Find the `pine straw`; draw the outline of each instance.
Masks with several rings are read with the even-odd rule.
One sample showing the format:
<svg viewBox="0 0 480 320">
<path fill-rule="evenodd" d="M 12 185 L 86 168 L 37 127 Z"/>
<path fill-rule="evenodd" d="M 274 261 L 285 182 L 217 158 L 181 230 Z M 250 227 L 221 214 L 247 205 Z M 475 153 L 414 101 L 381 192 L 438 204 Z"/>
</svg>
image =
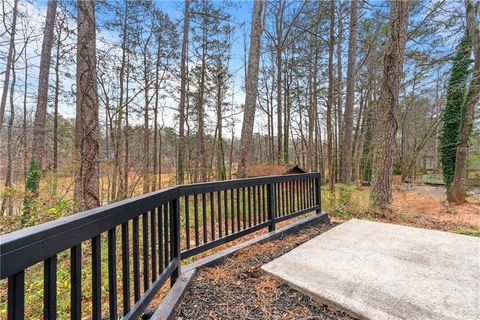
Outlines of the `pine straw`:
<svg viewBox="0 0 480 320">
<path fill-rule="evenodd" d="M 344 313 L 319 304 L 307 296 L 297 291 L 267 275 L 259 269 L 262 265 L 280 256 L 296 247 L 302 243 L 332 228 L 336 224 L 330 224 L 304 229 L 295 234 L 276 240 L 250 246 L 241 250 L 218 266 L 201 269 L 197 274 L 178 309 L 177 314 L 178 319 L 353 319 Z"/>
</svg>

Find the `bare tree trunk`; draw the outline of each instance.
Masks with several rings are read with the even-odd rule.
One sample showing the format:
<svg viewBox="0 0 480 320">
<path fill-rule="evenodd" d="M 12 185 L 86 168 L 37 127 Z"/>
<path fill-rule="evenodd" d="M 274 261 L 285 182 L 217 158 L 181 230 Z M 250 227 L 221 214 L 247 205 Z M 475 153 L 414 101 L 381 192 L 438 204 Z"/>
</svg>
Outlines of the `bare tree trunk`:
<svg viewBox="0 0 480 320">
<path fill-rule="evenodd" d="M 398 107 L 399 100 L 400 82 L 402 76 L 403 70 L 404 53 L 407 35 L 407 30 L 410 1 L 393 1 L 391 4 L 390 31 L 385 50 L 384 59 L 384 68 L 380 96 L 374 112 L 375 116 L 373 135 L 373 154 L 371 195 L 374 207 L 385 208 L 392 202 L 392 188 L 393 150 L 396 127 L 395 112 Z"/>
<path fill-rule="evenodd" d="M 354 167 L 353 168 L 353 181 L 358 182 L 360 181 L 360 164 L 364 146 L 366 127 L 370 103 L 370 99 L 371 95 L 370 90 L 367 90 L 366 97 L 364 97 L 364 103 L 360 105 L 359 121 L 358 125 L 357 130 L 353 160 Z M 359 123 L 361 119 L 361 124 Z"/>
<path fill-rule="evenodd" d="M 216 97 L 216 104 L 217 126 L 217 141 L 216 152 L 217 150 L 216 158 L 216 162 L 217 180 L 225 180 L 226 178 L 225 156 L 224 149 L 222 127 L 222 114 L 223 94 L 222 89 L 223 81 L 223 75 L 222 71 L 219 71 L 221 74 L 217 76 L 218 78 Z"/>
<path fill-rule="evenodd" d="M 237 172 L 237 177 L 242 178 L 246 177 L 246 171 L 249 159 L 251 155 L 254 123 L 256 108 L 256 103 L 258 92 L 258 74 L 259 62 L 261 39 L 261 35 L 264 30 L 265 22 L 266 0 L 255 0 L 253 6 L 252 21 L 247 77 L 245 103 L 241 136 L 240 147 L 240 159 Z"/>
<path fill-rule="evenodd" d="M 22 132 L 22 136 L 21 141 L 22 139 L 23 159 L 23 170 L 24 180 L 26 180 L 28 173 L 28 164 L 29 154 L 28 150 L 29 150 L 27 143 L 27 114 L 28 80 L 28 65 L 27 50 L 24 50 L 25 69 L 24 72 L 24 82 L 23 105 L 23 111 Z M 1 128 L 1 123 L 0 126 Z"/>
<path fill-rule="evenodd" d="M 335 36 L 334 32 L 335 24 L 335 0 L 330 0 L 330 7 L 329 11 L 330 15 L 330 27 L 328 47 L 328 51 L 329 55 L 328 60 L 328 79 L 329 83 L 328 87 L 327 106 L 326 124 L 327 136 L 327 175 L 329 186 L 330 191 L 334 193 L 335 187 L 335 174 L 334 170 L 333 147 L 332 111 L 333 107 L 334 91 L 333 61 Z"/>
<path fill-rule="evenodd" d="M 197 120 L 198 130 L 198 142 L 197 151 L 198 171 L 201 183 L 208 180 L 207 173 L 207 157 L 206 153 L 205 130 L 204 122 L 205 118 L 205 95 L 206 69 L 207 41 L 208 43 L 206 30 L 207 26 L 206 20 L 208 15 L 204 15 L 203 18 L 204 23 L 202 33 L 202 41 L 201 70 L 200 81 L 198 91 L 198 97 L 196 103 Z"/>
<path fill-rule="evenodd" d="M 13 187 L 12 171 L 13 155 L 12 156 L 13 146 L 13 141 L 12 132 L 14 121 L 15 114 L 14 101 L 14 93 L 16 80 L 15 65 L 14 56 L 15 58 L 15 47 L 13 53 L 13 57 L 11 66 L 12 78 L 11 86 L 10 91 L 10 113 L 7 130 L 7 162 L 5 184 L 5 189 Z M 0 210 L 0 215 L 4 215 L 6 209 L 8 208 L 7 215 L 13 215 L 13 201 L 12 197 L 8 192 L 4 192 L 2 203 Z"/>
<path fill-rule="evenodd" d="M 99 192 L 99 148 L 98 139 L 99 131 L 98 108 L 98 98 L 96 72 L 96 40 L 94 0 L 85 0 L 77 2 L 77 10 L 78 14 L 77 21 L 78 34 L 77 41 L 77 101 L 76 138 L 76 147 L 80 157 L 79 165 L 76 176 L 75 199 L 78 205 L 81 210 L 90 209 L 100 205 Z"/>
<path fill-rule="evenodd" d="M 156 183 L 157 181 L 156 176 L 158 172 L 158 157 L 159 159 L 158 150 L 158 114 L 159 92 L 159 78 L 160 56 L 160 43 L 158 40 L 157 45 L 157 56 L 155 72 L 155 93 L 154 91 L 155 97 L 154 109 L 153 138 L 153 151 L 152 149 L 153 157 L 153 170 L 152 187 L 152 191 L 156 190 Z M 161 188 L 161 186 L 158 187 Z"/>
<path fill-rule="evenodd" d="M 276 80 L 277 120 L 277 160 L 279 164 L 283 164 L 283 143 L 282 120 L 282 108 L 283 110 L 282 101 L 282 76 L 283 68 L 282 64 L 283 62 L 282 58 L 283 48 L 283 22 L 284 12 L 286 1 L 284 0 L 280 0 L 278 3 L 278 7 L 277 11 L 275 15 L 275 20 L 276 42 Z"/>
<path fill-rule="evenodd" d="M 53 193 L 55 194 L 57 193 L 58 177 L 58 116 L 59 112 L 58 112 L 60 81 L 60 62 L 61 36 L 63 24 L 58 26 L 56 49 L 55 72 L 55 81 L 54 104 L 53 132 L 53 170 L 54 178 L 53 189 Z"/>
<path fill-rule="evenodd" d="M 454 178 L 452 183 L 447 190 L 447 198 L 449 202 L 464 203 L 466 200 L 465 187 L 465 183 L 467 171 L 467 159 L 469 151 L 468 143 L 474 120 L 474 109 L 480 98 L 480 35 L 478 22 L 475 11 L 475 7 L 471 0 L 465 0 L 466 11 L 467 15 L 467 25 L 469 36 L 471 37 L 474 56 L 473 76 L 469 86 L 466 103 L 464 107 L 464 116 L 462 125 L 459 134 L 455 160 L 455 169 Z"/>
<path fill-rule="evenodd" d="M 313 67 L 311 70 L 312 75 L 311 77 L 310 100 L 308 112 L 308 148 L 307 146 L 308 154 L 308 171 L 315 171 L 318 169 L 315 162 L 317 150 L 316 149 L 314 137 L 316 118 L 318 111 L 318 72 L 319 46 L 316 34 L 315 36 L 314 34 L 312 43 L 315 46 L 314 51 L 314 58 Z M 319 3 L 317 18 L 320 19 L 321 10 L 321 6 Z"/>
<path fill-rule="evenodd" d="M 17 18 L 17 14 L 18 0 L 14 0 L 13 10 L 12 15 L 12 25 L 10 33 L 10 37 L 9 48 L 6 64 L 5 76 L 4 78 L 2 95 L 0 105 L 0 134 L 2 129 L 3 125 L 4 118 L 7 100 L 8 91 L 10 79 L 10 73 L 12 68 L 14 56 L 13 55 L 15 44 L 15 38 L 17 22 L 16 23 Z"/>
<path fill-rule="evenodd" d="M 130 81 L 129 78 L 130 74 L 129 61 L 129 56 L 127 55 L 126 63 L 125 86 L 125 92 L 124 107 L 125 113 L 124 117 L 125 119 L 123 133 L 123 142 L 124 146 L 123 163 L 123 169 L 121 172 L 123 175 L 120 184 L 117 198 L 121 199 L 125 199 L 128 195 L 129 177 L 129 168 L 130 164 L 129 159 L 129 138 L 130 134 L 129 121 L 129 85 Z M 120 137 L 122 135 L 121 130 L 121 122 L 120 124 L 119 133 Z M 119 146 L 121 143 L 121 139 L 118 142 Z M 119 152 L 119 158 L 120 156 L 120 150 Z M 120 159 L 119 162 L 120 167 Z"/>
<path fill-rule="evenodd" d="M 144 86 L 145 84 L 144 93 L 144 117 L 143 140 L 143 193 L 148 193 L 150 185 L 150 139 L 149 116 L 149 91 L 150 81 L 148 72 L 148 57 L 147 59 L 148 51 L 148 39 L 144 49 Z"/>
<path fill-rule="evenodd" d="M 342 48 L 344 28 L 343 21 L 343 12 L 342 3 L 338 1 L 338 38 L 336 39 L 337 49 L 337 83 L 336 87 L 337 93 L 337 99 L 336 112 L 334 112 L 335 122 L 333 143 L 334 147 L 333 155 L 334 161 L 335 180 L 339 179 L 339 175 L 342 167 L 341 159 L 342 161 L 342 149 L 341 144 L 343 141 L 343 81 Z"/>
<path fill-rule="evenodd" d="M 350 10 L 350 19 L 349 26 L 350 30 L 349 37 L 348 60 L 347 65 L 347 81 L 346 102 L 343 125 L 344 132 L 343 133 L 342 155 L 341 181 L 346 184 L 350 184 L 352 179 L 352 144 L 353 122 L 353 110 L 355 95 L 355 69 L 356 47 L 357 13 L 357 0 L 352 0 Z"/>
<path fill-rule="evenodd" d="M 39 77 L 39 81 L 36 111 L 33 132 L 33 136 L 32 155 L 37 163 L 40 170 L 42 170 L 42 165 L 46 127 L 46 120 L 48 96 L 49 72 L 50 70 L 51 54 L 53 43 L 55 21 L 57 5 L 57 0 L 49 0 L 47 10 L 41 56 Z"/>
<path fill-rule="evenodd" d="M 184 18 L 183 25 L 183 35 L 181 59 L 181 85 L 180 92 L 179 115 L 179 139 L 177 155 L 177 184 L 183 184 L 184 182 L 185 171 L 184 166 L 184 153 L 186 149 L 185 134 L 185 120 L 186 104 L 187 82 L 187 65 L 186 65 L 188 46 L 189 22 L 189 6 L 190 2 L 189 0 L 185 0 Z"/>
</svg>

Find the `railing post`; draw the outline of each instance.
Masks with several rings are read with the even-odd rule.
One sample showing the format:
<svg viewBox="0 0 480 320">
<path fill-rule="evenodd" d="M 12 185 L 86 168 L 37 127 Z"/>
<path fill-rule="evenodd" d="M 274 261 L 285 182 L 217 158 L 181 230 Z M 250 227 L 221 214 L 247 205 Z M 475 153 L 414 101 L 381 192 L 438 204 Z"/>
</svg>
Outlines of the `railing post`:
<svg viewBox="0 0 480 320">
<path fill-rule="evenodd" d="M 316 205 L 318 205 L 318 208 L 316 213 L 319 214 L 321 213 L 321 177 L 319 172 L 317 176 L 315 179 L 315 195 Z"/>
<path fill-rule="evenodd" d="M 267 201 L 268 207 L 267 205 L 267 210 L 269 225 L 269 232 L 271 232 L 275 230 L 275 211 L 276 213 L 275 202 L 276 204 L 275 197 L 276 197 L 275 190 L 273 182 L 269 182 L 267 186 Z"/>
<path fill-rule="evenodd" d="M 173 272 L 171 276 L 171 287 L 175 283 L 179 276 L 181 272 L 181 261 L 180 238 L 180 217 L 179 198 L 178 194 L 175 199 L 170 202 L 171 208 L 170 206 L 171 228 L 171 260 L 177 259 L 177 266 Z"/>
</svg>

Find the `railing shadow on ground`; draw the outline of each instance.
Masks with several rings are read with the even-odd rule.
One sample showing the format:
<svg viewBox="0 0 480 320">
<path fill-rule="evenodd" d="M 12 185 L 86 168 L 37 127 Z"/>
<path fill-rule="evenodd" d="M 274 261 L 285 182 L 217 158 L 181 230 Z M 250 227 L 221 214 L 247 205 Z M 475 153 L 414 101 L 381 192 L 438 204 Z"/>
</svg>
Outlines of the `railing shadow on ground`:
<svg viewBox="0 0 480 320">
<path fill-rule="evenodd" d="M 25 319 L 25 274 L 27 268 L 43 263 L 43 319 L 57 319 L 57 257 L 65 250 L 69 251 L 70 299 L 68 308 L 71 319 L 81 319 L 84 300 L 81 292 L 87 287 L 92 291 L 88 309 L 92 319 L 100 319 L 107 308 L 102 298 L 102 277 L 108 277 L 108 311 L 110 319 L 116 319 L 120 313 L 124 319 L 137 319 L 169 278 L 172 285 L 181 274 L 181 261 L 264 228 L 273 231 L 276 223 L 310 212 L 321 213 L 320 178 L 319 173 L 308 173 L 243 179 L 177 186 L 143 195 L 14 232 L 0 237 L 0 279 L 8 278 L 8 319 Z M 91 275 L 87 283 L 82 275 L 82 263 L 89 268 Z M 89 251 L 82 250 L 83 242 L 89 242 Z M 106 259 L 102 258 L 102 249 L 107 251 Z M 108 266 L 102 270 L 104 262 Z"/>
</svg>

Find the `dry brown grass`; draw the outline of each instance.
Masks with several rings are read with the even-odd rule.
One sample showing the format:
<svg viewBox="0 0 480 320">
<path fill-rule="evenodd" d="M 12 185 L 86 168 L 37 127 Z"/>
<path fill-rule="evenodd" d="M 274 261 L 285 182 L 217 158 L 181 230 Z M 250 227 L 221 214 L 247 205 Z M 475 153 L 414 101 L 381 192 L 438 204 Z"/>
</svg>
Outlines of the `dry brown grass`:
<svg viewBox="0 0 480 320">
<path fill-rule="evenodd" d="M 338 214 L 334 208 L 327 208 L 333 219 L 337 221 L 343 221 L 353 218 L 365 219 L 378 221 L 453 232 L 462 232 L 470 230 L 473 234 L 480 232 L 480 204 L 469 198 L 470 202 L 461 205 L 449 204 L 446 200 L 445 191 L 445 187 L 436 187 L 424 185 L 409 186 L 402 184 L 395 184 L 393 192 L 393 202 L 389 211 L 376 212 L 370 208 L 369 191 L 369 187 L 362 187 L 352 192 L 350 204 L 345 209 L 346 213 Z"/>
</svg>

